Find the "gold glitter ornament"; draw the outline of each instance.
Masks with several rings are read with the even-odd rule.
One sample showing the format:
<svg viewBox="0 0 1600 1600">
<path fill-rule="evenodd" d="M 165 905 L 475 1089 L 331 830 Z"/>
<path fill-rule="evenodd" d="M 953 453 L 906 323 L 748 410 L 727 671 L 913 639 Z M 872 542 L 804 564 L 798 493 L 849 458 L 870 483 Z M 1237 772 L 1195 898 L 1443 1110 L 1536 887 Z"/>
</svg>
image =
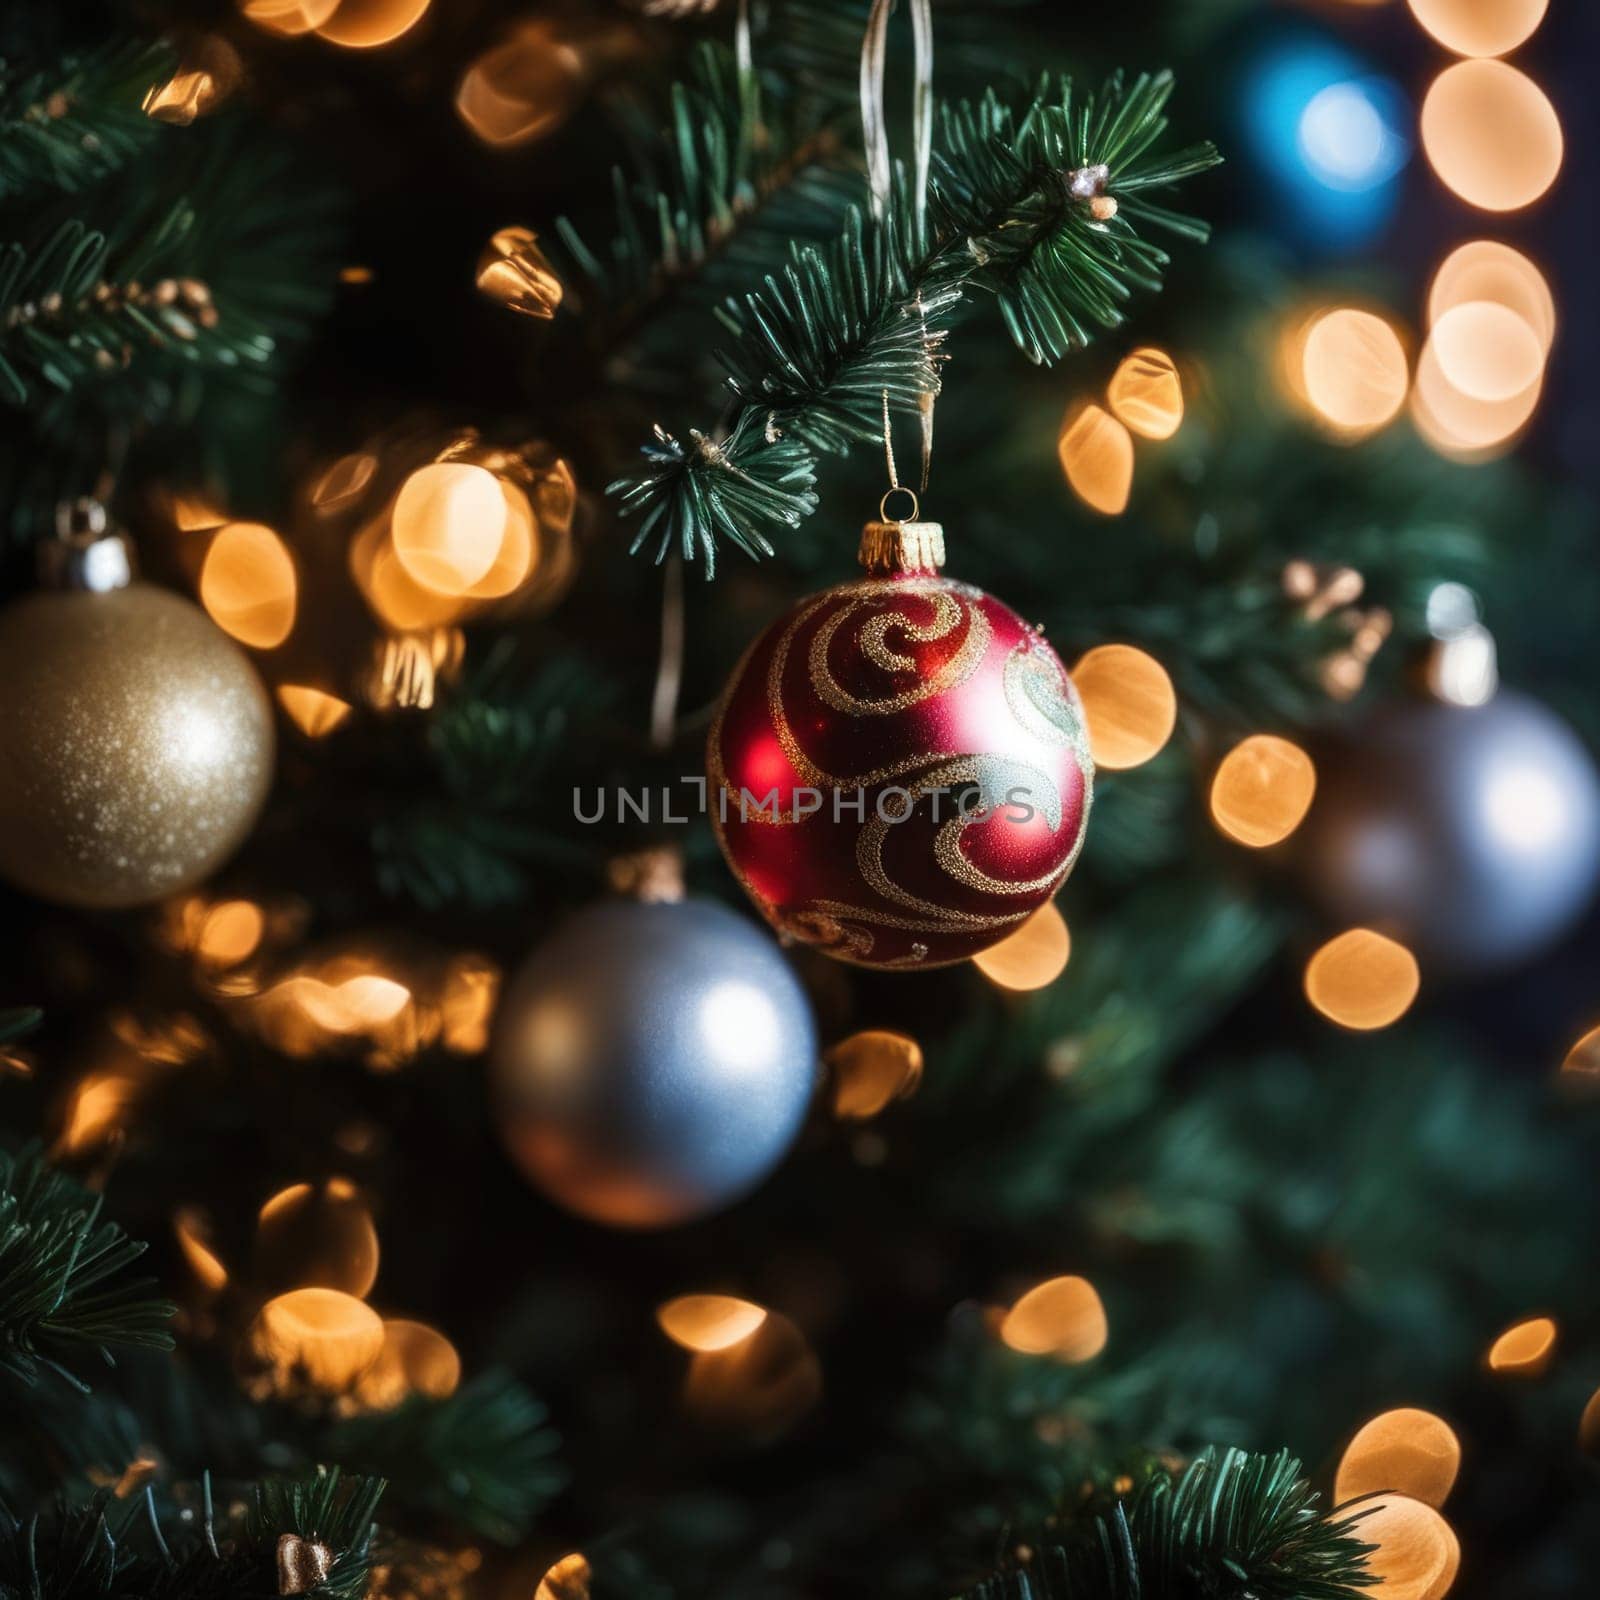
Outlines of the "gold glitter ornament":
<svg viewBox="0 0 1600 1600">
<path fill-rule="evenodd" d="M 244 654 L 191 602 L 169 591 L 133 581 L 127 544 L 108 529 L 100 506 L 81 502 L 64 516 L 61 536 L 40 552 L 46 586 L 11 603 L 0 614 L 0 771 L 0 875 L 32 894 L 62 904 L 100 908 L 132 907 L 193 886 L 230 856 L 251 830 L 267 794 L 273 767 L 274 735 L 270 703 Z"/>
</svg>

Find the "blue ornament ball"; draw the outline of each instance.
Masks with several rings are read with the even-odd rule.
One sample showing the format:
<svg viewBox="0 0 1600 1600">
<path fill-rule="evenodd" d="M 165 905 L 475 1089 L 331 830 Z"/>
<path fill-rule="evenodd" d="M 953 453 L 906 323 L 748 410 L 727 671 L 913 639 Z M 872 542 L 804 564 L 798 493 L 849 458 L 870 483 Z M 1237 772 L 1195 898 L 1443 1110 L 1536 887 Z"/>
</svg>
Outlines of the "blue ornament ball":
<svg viewBox="0 0 1600 1600">
<path fill-rule="evenodd" d="M 568 919 L 536 950 L 509 986 L 497 1023 L 490 1075 L 503 1138 L 518 1164 L 550 1198 L 592 1221 L 647 1229 L 681 1223 L 723 1208 L 765 1178 L 789 1150 L 805 1117 L 815 1080 L 818 1041 L 808 997 L 788 961 L 763 928 L 716 903 L 697 900 L 657 903 L 620 900 L 596 903 Z"/>
<path fill-rule="evenodd" d="M 1317 755 L 1317 797 L 1298 841 L 1312 897 L 1341 926 L 1370 925 L 1407 943 L 1426 974 L 1471 976 L 1522 964 L 1569 930 L 1593 900 L 1600 877 L 1600 777 L 1588 750 L 1566 723 L 1529 696 L 1502 688 L 1486 705 L 1467 707 L 1415 696 L 1385 703 Z"/>
</svg>

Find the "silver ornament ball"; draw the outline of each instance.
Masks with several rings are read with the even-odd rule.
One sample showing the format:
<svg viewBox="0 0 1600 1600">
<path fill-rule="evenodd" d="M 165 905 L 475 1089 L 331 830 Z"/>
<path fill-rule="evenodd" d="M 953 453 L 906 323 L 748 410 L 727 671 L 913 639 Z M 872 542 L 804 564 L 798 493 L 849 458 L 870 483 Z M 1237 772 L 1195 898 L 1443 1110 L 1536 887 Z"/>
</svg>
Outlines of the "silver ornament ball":
<svg viewBox="0 0 1600 1600">
<path fill-rule="evenodd" d="M 497 1023 L 490 1075 L 503 1137 L 516 1162 L 545 1193 L 574 1212 L 603 1224 L 647 1228 L 677 1224 L 724 1207 L 764 1178 L 791 1147 L 805 1115 L 816 1075 L 816 1032 L 808 997 L 783 954 L 759 926 L 712 901 L 649 903 L 621 900 L 597 903 L 572 917 L 536 950 L 509 987 Z"/>
<path fill-rule="evenodd" d="M 1371 925 L 1406 942 L 1427 972 L 1464 977 L 1506 968 L 1531 958 L 1572 926 L 1592 900 L 1600 874 L 1600 778 L 1588 750 L 1565 723 L 1529 696 L 1503 689 L 1484 705 L 1461 706 L 1419 696 L 1387 703 L 1318 754 L 1318 796 L 1299 840 L 1302 863 L 1312 897 L 1340 925 Z"/>
</svg>

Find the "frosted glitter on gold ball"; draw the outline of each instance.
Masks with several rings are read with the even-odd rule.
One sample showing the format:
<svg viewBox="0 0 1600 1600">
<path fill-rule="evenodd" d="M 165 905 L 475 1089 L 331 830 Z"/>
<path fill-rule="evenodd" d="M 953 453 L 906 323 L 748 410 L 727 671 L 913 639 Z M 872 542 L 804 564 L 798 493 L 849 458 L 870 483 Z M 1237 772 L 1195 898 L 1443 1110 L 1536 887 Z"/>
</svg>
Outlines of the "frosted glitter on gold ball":
<svg viewBox="0 0 1600 1600">
<path fill-rule="evenodd" d="M 270 787 L 274 748 L 273 718 L 267 696 L 243 652 L 192 603 L 165 590 L 138 583 L 109 593 L 40 591 L 27 595 L 0 612 L 0 679 L 7 685 L 0 721 L 0 875 L 41 898 L 72 905 L 109 908 L 142 904 L 195 885 L 231 856 L 252 828 Z"/>
</svg>

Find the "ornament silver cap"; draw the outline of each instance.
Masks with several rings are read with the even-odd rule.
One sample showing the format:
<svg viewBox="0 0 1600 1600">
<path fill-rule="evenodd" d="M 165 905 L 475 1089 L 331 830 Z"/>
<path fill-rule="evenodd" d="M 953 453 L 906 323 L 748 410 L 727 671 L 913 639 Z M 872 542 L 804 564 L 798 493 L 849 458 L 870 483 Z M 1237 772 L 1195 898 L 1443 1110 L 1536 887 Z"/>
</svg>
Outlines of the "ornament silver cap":
<svg viewBox="0 0 1600 1600">
<path fill-rule="evenodd" d="M 55 537 L 41 542 L 38 554 L 38 573 L 41 584 L 52 589 L 105 593 L 123 589 L 132 582 L 135 570 L 132 548 L 123 533 L 111 527 L 106 507 L 96 499 L 87 497 L 64 503 L 57 510 Z"/>
<path fill-rule="evenodd" d="M 1425 618 L 1432 641 L 1422 662 L 1421 682 L 1426 694 L 1443 703 L 1465 707 L 1485 706 L 1494 696 L 1498 687 L 1497 653 L 1493 636 L 1482 621 L 1478 600 L 1472 592 L 1457 582 L 1439 583 L 1428 595 Z"/>
</svg>

